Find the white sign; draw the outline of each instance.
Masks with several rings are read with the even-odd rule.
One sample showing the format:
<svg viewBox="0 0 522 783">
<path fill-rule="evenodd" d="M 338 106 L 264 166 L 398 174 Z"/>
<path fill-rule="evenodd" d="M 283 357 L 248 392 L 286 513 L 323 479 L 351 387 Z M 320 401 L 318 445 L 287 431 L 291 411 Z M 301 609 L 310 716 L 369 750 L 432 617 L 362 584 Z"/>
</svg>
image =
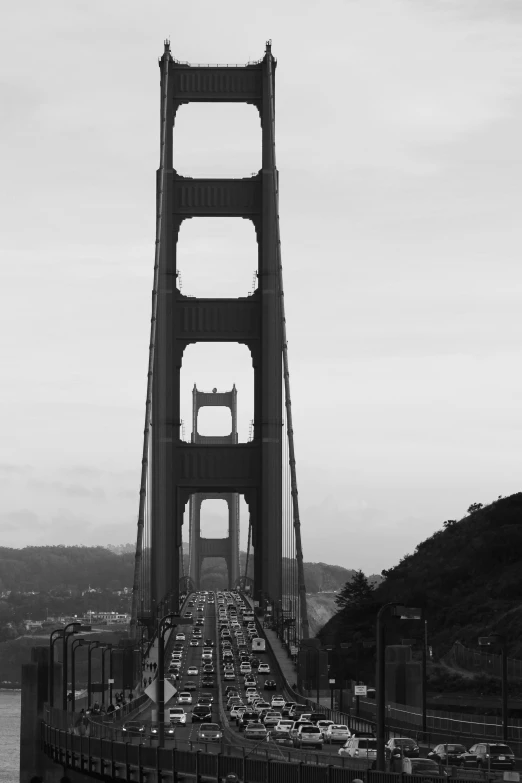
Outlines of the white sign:
<svg viewBox="0 0 522 783">
<path fill-rule="evenodd" d="M 294 646 L 291 646 L 290 649 L 290 654 L 293 655 L 297 655 L 298 653 L 298 647 Z"/>
<path fill-rule="evenodd" d="M 335 679 L 329 679 L 329 683 L 331 684 L 335 684 Z"/>
<path fill-rule="evenodd" d="M 114 684 L 115 680 L 111 678 L 108 679 L 108 684 Z"/>
<path fill-rule="evenodd" d="M 164 701 L 165 705 L 177 692 L 177 689 L 172 685 L 170 681 L 166 680 L 164 682 Z M 145 689 L 145 692 L 153 702 L 157 703 L 157 678 Z"/>
<path fill-rule="evenodd" d="M 365 685 L 355 685 L 354 688 L 354 695 L 357 696 L 367 696 L 367 686 Z"/>
<path fill-rule="evenodd" d="M 519 780 L 520 782 L 520 774 L 519 772 L 511 771 L 505 771 L 503 777 L 504 781 L 514 781 L 518 783 Z"/>
</svg>

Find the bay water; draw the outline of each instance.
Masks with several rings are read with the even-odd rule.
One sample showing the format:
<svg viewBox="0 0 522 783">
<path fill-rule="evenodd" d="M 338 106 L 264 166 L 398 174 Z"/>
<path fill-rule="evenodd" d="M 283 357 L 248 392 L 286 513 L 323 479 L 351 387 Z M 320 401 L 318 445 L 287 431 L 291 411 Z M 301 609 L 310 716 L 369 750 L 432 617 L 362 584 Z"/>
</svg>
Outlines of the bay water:
<svg viewBox="0 0 522 783">
<path fill-rule="evenodd" d="M 19 757 L 20 725 L 21 691 L 0 689 L 0 783 L 19 783 Z"/>
</svg>

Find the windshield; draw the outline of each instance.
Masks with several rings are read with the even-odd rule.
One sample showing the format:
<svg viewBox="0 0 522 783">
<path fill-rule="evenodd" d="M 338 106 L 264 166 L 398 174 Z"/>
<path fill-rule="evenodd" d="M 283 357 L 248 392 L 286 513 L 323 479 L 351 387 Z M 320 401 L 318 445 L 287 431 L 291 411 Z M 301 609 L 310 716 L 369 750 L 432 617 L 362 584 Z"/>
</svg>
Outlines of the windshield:
<svg viewBox="0 0 522 783">
<path fill-rule="evenodd" d="M 513 752 L 510 748 L 510 747 L 506 745 L 502 745 L 498 744 L 499 745 L 489 745 L 489 752 L 495 754 L 512 754 Z"/>
<path fill-rule="evenodd" d="M 449 744 L 443 747 L 449 752 L 452 753 L 461 753 L 466 752 L 466 748 L 462 745 L 453 745 Z"/>
<path fill-rule="evenodd" d="M 418 770 L 432 770 L 435 768 L 439 768 L 435 761 L 428 759 L 416 760 L 416 759 L 412 761 L 412 770 L 414 771 L 414 775 Z"/>
<path fill-rule="evenodd" d="M 376 739 L 360 739 L 359 742 L 358 747 L 362 749 L 364 748 L 369 749 L 374 749 L 377 747 L 377 743 Z"/>
<path fill-rule="evenodd" d="M 415 743 L 412 739 L 404 738 L 398 738 L 394 739 L 394 744 L 401 746 L 408 746 L 415 745 Z"/>
<path fill-rule="evenodd" d="M 201 726 L 201 730 L 208 731 L 219 731 L 219 727 L 217 724 L 209 723 L 203 723 Z"/>
<path fill-rule="evenodd" d="M 301 732 L 302 734 L 307 733 L 320 733 L 320 731 L 316 726 L 310 725 L 311 726 L 306 725 L 301 728 Z"/>
<path fill-rule="evenodd" d="M 348 731 L 348 730 L 347 726 L 343 725 L 332 725 L 331 728 L 332 731 Z"/>
</svg>

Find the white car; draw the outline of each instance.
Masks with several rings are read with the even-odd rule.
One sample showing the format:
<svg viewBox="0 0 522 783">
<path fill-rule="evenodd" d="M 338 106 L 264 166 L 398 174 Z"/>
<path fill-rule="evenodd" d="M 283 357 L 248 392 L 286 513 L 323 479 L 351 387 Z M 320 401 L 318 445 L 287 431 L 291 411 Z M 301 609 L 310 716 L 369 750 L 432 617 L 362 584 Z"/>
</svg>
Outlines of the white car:
<svg viewBox="0 0 522 783">
<path fill-rule="evenodd" d="M 199 641 L 195 638 L 193 638 L 190 642 L 190 646 L 195 647 L 199 646 Z"/>
<path fill-rule="evenodd" d="M 324 736 L 325 742 L 330 744 L 335 743 L 340 743 L 344 744 L 351 736 L 351 732 L 347 726 L 342 724 L 331 724 L 328 728 Z"/>
<path fill-rule="evenodd" d="M 194 666 L 189 666 L 186 673 L 187 673 L 188 676 L 196 676 L 199 674 L 199 670 L 198 667 Z"/>
<path fill-rule="evenodd" d="M 212 662 L 213 657 L 211 652 L 203 652 L 202 657 L 202 661 L 205 662 L 207 661 Z"/>
<path fill-rule="evenodd" d="M 293 721 L 284 719 L 278 721 L 274 728 L 275 731 L 282 731 L 289 732 L 293 725 Z"/>
<path fill-rule="evenodd" d="M 185 641 L 186 638 L 184 633 L 181 632 L 176 634 L 176 641 Z"/>
<path fill-rule="evenodd" d="M 283 697 L 279 695 L 274 695 L 271 700 L 271 706 L 274 708 L 283 708 L 285 705 L 285 701 Z"/>
<path fill-rule="evenodd" d="M 258 673 L 261 674 L 270 674 L 270 667 L 268 664 L 264 663 L 260 663 L 258 669 Z"/>
<path fill-rule="evenodd" d="M 224 674 L 224 680 L 236 680 L 234 671 L 226 671 Z"/>
<path fill-rule="evenodd" d="M 255 692 L 251 692 L 246 694 L 247 702 L 248 704 L 252 704 L 258 699 L 260 699 L 260 695 L 256 690 Z"/>
<path fill-rule="evenodd" d="M 241 704 L 237 703 L 239 704 L 235 704 L 231 707 L 230 714 L 230 718 L 232 719 L 236 718 L 238 714 L 238 710 L 243 711 L 247 710 L 246 709 L 245 705 Z"/>
<path fill-rule="evenodd" d="M 179 693 L 178 698 L 178 703 L 183 703 L 192 704 L 192 696 L 190 692 L 186 691 L 183 691 Z"/>
<path fill-rule="evenodd" d="M 323 738 L 326 734 L 327 730 L 329 726 L 334 724 L 334 722 L 330 720 L 319 720 L 316 725 L 319 727 L 323 734 Z"/>
<path fill-rule="evenodd" d="M 182 707 L 171 707 L 169 711 L 170 722 L 171 724 L 175 723 L 186 724 L 187 715 L 185 711 Z"/>
</svg>

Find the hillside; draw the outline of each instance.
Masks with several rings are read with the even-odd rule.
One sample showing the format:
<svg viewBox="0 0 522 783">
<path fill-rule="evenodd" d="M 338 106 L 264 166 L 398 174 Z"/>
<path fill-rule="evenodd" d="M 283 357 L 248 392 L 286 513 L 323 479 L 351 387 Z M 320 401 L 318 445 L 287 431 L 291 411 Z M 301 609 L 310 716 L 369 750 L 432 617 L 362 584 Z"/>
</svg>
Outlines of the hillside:
<svg viewBox="0 0 522 783">
<path fill-rule="evenodd" d="M 335 593 L 319 593 L 317 594 L 307 594 L 307 610 L 311 635 L 315 636 L 318 632 L 330 619 L 335 613 L 337 608 L 335 604 Z"/>
<path fill-rule="evenodd" d="M 428 625 L 428 639 L 437 657 L 445 654 L 457 639 L 471 647 L 477 647 L 477 637 L 497 633 L 506 634 L 509 656 L 522 658 L 522 492 L 481 507 L 477 504 L 470 507 L 470 513 L 461 520 L 447 520 L 439 531 L 418 545 L 414 553 L 406 556 L 395 567 L 383 572 L 384 580 L 374 591 L 375 604 L 358 623 L 358 629 L 370 638 L 374 638 L 375 616 L 378 606 L 393 600 L 409 606 L 424 606 Z M 336 615 L 321 632 L 321 638 L 331 637 L 337 640 L 349 640 L 354 629 Z M 414 622 L 397 621 L 396 635 L 414 635 L 418 628 Z"/>
</svg>

